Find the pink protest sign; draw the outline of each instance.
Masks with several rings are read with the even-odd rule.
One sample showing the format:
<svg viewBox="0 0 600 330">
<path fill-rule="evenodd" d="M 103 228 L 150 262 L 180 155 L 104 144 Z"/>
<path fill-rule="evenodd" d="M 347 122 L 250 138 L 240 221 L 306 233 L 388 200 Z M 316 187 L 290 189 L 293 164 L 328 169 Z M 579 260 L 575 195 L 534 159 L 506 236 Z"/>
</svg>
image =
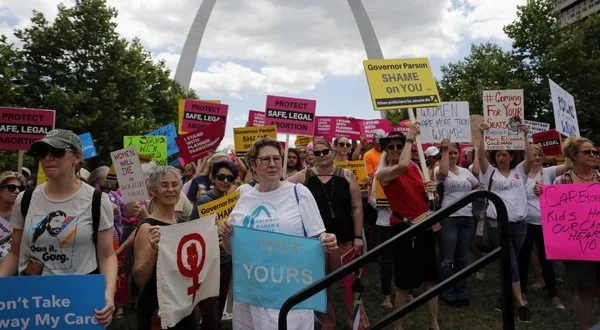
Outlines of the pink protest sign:
<svg viewBox="0 0 600 330">
<path fill-rule="evenodd" d="M 381 129 L 388 133 L 392 130 L 392 127 L 388 120 L 384 119 L 374 119 L 370 120 L 359 120 L 359 127 L 361 134 L 365 136 L 366 143 L 373 143 L 373 134 L 376 129 Z"/>
<path fill-rule="evenodd" d="M 54 129 L 55 119 L 55 110 L 50 110 L 0 107 L 0 150 L 28 150 L 31 144 L 35 141 L 43 138 L 49 132 Z"/>
<path fill-rule="evenodd" d="M 356 119 L 345 117 L 328 116 L 324 117 L 316 116 L 316 126 L 315 135 L 320 136 L 324 136 L 330 138 L 335 138 L 339 136 L 345 136 L 353 140 L 359 140 L 361 135 L 359 122 Z"/>
<path fill-rule="evenodd" d="M 296 134 L 306 136 L 313 136 L 315 129 L 315 122 L 316 100 L 293 98 L 268 95 L 266 103 L 266 108 L 265 125 L 276 125 L 278 133 Z"/>
<path fill-rule="evenodd" d="M 222 141 L 225 131 L 225 122 L 221 121 L 209 124 L 205 129 L 179 136 L 175 139 L 180 151 L 181 156 L 186 164 L 193 162 L 209 155 L 215 150 Z"/>
<path fill-rule="evenodd" d="M 587 184 L 544 185 L 540 200 L 542 224 L 547 259 L 562 260 L 575 260 L 600 261 L 600 251 L 598 247 L 600 239 L 600 183 Z"/>
<path fill-rule="evenodd" d="M 261 111 L 253 110 L 249 110 L 248 119 L 248 126 L 264 126 L 265 118 L 265 112 Z"/>
<path fill-rule="evenodd" d="M 192 100 L 186 99 L 184 102 L 184 112 L 182 124 L 182 130 L 185 132 L 194 132 L 204 128 L 210 124 L 221 120 L 226 124 L 228 109 L 228 105 L 196 100 Z"/>
</svg>

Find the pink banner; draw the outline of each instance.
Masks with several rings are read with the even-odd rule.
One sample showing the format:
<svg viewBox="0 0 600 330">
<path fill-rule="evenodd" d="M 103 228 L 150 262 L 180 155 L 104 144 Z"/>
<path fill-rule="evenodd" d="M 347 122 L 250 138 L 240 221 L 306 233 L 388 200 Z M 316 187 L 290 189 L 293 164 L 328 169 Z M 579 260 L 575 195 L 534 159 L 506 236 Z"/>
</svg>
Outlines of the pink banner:
<svg viewBox="0 0 600 330">
<path fill-rule="evenodd" d="M 384 119 L 374 119 L 370 120 L 359 120 L 359 127 L 361 134 L 365 136 L 366 143 L 373 143 L 373 134 L 375 130 L 379 129 L 383 129 L 388 134 L 392 129 L 392 127 L 388 120 Z"/>
<path fill-rule="evenodd" d="M 267 97 L 266 106 L 265 125 L 277 125 L 277 133 L 290 134 L 295 134 L 307 136 L 313 136 L 315 129 L 315 122 L 316 100 L 301 99 L 268 95 Z"/>
<path fill-rule="evenodd" d="M 182 130 L 185 132 L 194 132 L 203 129 L 209 125 L 218 121 L 221 120 L 226 124 L 228 109 L 228 105 L 196 100 L 190 100 L 186 99 L 184 102 L 184 114 L 182 124 Z"/>
<path fill-rule="evenodd" d="M 600 251 L 598 247 L 600 239 L 600 183 L 592 184 L 578 184 L 544 185 L 540 200 L 542 224 L 547 259 L 562 260 L 573 260 L 600 261 Z"/>
<path fill-rule="evenodd" d="M 179 148 L 181 156 L 186 164 L 193 162 L 209 155 L 216 149 L 222 140 L 225 132 L 225 122 L 221 121 L 209 124 L 202 130 L 178 136 L 176 142 Z"/>
<path fill-rule="evenodd" d="M 359 120 L 347 117 L 325 116 L 326 117 L 316 116 L 316 126 L 315 135 L 320 136 L 324 136 L 328 138 L 335 138 L 339 136 L 345 136 L 352 140 L 359 140 L 361 135 Z"/>
<path fill-rule="evenodd" d="M 265 111 L 249 110 L 248 119 L 248 126 L 264 126 L 265 118 Z"/>
<path fill-rule="evenodd" d="M 10 108 L 0 107 L 0 150 L 29 150 L 30 145 L 37 140 L 44 138 L 47 133 L 54 129 L 55 119 L 55 110 L 28 109 L 22 108 Z"/>
</svg>

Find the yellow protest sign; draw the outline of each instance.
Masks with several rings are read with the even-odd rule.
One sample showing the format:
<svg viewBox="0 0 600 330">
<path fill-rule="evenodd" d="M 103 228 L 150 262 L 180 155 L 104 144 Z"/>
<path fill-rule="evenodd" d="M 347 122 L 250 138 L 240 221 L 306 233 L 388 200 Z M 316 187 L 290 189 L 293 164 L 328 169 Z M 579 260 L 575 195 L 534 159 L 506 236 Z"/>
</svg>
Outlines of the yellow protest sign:
<svg viewBox="0 0 600 330">
<path fill-rule="evenodd" d="M 245 156 L 252 146 L 255 141 L 261 138 L 270 138 L 276 140 L 277 136 L 276 125 L 271 125 L 269 126 L 256 126 L 236 128 L 233 129 L 234 135 L 234 145 L 236 156 L 240 157 Z"/>
<path fill-rule="evenodd" d="M 200 218 L 208 216 L 212 214 L 216 214 L 217 224 L 218 225 L 225 220 L 227 220 L 232 210 L 237 203 L 240 197 L 240 193 L 239 189 L 232 193 L 210 202 L 198 206 L 198 211 Z"/>
<path fill-rule="evenodd" d="M 181 98 L 178 102 L 178 135 L 182 135 L 189 132 L 184 132 L 182 129 L 182 122 L 184 114 L 184 110 L 185 100 Z M 219 100 L 204 100 L 202 101 L 220 104 L 222 102 Z"/>
<path fill-rule="evenodd" d="M 303 136 L 297 136 L 295 142 L 295 146 L 298 147 L 302 146 L 306 146 L 311 142 L 313 141 L 313 137 Z"/>
<path fill-rule="evenodd" d="M 37 176 L 36 185 L 40 186 L 39 185 L 44 183 L 47 181 L 45 173 L 42 168 L 41 164 L 39 162 L 38 165 Z"/>
<path fill-rule="evenodd" d="M 389 207 L 389 202 L 386 196 L 382 186 L 379 181 L 380 180 L 376 179 L 376 185 L 375 189 L 376 197 L 376 206 L 379 207 Z"/>
<path fill-rule="evenodd" d="M 335 162 L 335 165 L 352 171 L 358 182 L 361 191 L 367 192 L 369 189 L 369 185 L 367 179 L 367 172 L 366 165 L 364 160 L 359 160 L 355 161 L 349 161 Z"/>
<path fill-rule="evenodd" d="M 363 61 L 364 68 L 366 75 L 373 104 L 374 110 L 391 110 L 418 107 L 438 107 L 440 103 L 439 95 L 429 62 L 428 58 L 407 58 L 409 59 L 367 60 Z"/>
</svg>

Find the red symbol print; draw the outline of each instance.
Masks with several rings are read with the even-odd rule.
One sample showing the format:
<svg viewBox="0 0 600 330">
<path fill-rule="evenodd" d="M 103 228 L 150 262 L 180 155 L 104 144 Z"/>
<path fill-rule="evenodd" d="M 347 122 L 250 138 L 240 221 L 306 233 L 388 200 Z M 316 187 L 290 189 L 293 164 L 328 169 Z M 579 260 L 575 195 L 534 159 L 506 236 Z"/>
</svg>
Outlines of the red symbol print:
<svg viewBox="0 0 600 330">
<path fill-rule="evenodd" d="M 193 233 L 184 236 L 179 243 L 177 251 L 177 263 L 179 272 L 185 277 L 192 279 L 192 284 L 187 291 L 193 298 L 194 303 L 197 290 L 200 288 L 199 277 L 205 261 L 206 255 L 205 242 L 202 236 L 197 233 Z M 189 241 L 194 241 L 186 247 L 186 253 L 187 257 L 186 260 L 189 268 L 186 267 L 183 261 L 183 248 Z M 200 259 L 198 255 L 198 248 L 197 243 L 200 245 L 202 254 Z"/>
</svg>

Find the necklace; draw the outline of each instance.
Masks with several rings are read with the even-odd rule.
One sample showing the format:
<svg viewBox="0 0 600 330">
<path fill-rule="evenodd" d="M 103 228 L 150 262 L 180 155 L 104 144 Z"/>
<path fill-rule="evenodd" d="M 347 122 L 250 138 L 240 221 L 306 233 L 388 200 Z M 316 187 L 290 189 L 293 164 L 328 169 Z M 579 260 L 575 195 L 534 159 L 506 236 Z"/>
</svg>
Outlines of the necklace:
<svg viewBox="0 0 600 330">
<path fill-rule="evenodd" d="M 592 174 L 591 178 L 587 179 L 578 174 L 575 170 L 571 171 L 580 179 L 585 182 L 591 182 L 593 181 L 595 177 L 595 173 L 593 171 Z"/>
<path fill-rule="evenodd" d="M 325 189 L 325 184 L 319 179 L 320 184 L 321 182 L 321 187 L 325 195 L 326 196 L 330 211 L 330 217 L 331 219 L 335 219 L 335 213 L 332 207 L 331 198 L 332 200 L 335 183 L 335 176 L 332 176 L 330 180 L 332 183 L 331 189 L 330 190 L 330 194 L 327 193 Z"/>
</svg>

